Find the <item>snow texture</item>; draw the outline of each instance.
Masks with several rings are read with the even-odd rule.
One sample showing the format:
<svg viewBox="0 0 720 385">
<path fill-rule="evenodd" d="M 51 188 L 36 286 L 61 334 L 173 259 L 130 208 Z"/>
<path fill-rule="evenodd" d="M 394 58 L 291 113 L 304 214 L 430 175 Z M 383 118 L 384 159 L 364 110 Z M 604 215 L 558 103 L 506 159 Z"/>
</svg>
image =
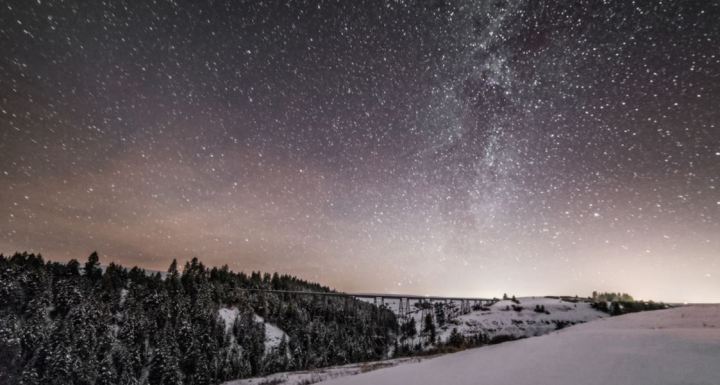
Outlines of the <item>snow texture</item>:
<svg viewBox="0 0 720 385">
<path fill-rule="evenodd" d="M 466 314 L 461 314 L 459 301 L 435 301 L 442 305 L 448 321 L 443 325 L 438 327 L 438 336 L 441 341 L 447 341 L 453 328 L 457 328 L 458 332 L 467 336 L 472 336 L 481 333 L 486 335 L 490 338 L 498 336 L 508 336 L 516 338 L 529 337 L 545 334 L 565 326 L 589 321 L 608 316 L 607 314 L 593 309 L 588 302 L 571 302 L 556 298 L 538 297 L 518 298 L 518 304 L 508 300 L 503 300 L 478 310 L 474 310 Z M 432 314 L 436 323 L 434 309 L 422 310 L 415 307 L 416 301 L 410 301 L 412 311 L 404 313 L 406 317 L 414 317 L 418 334 L 422 328 L 425 312 Z M 399 300 L 389 299 L 382 304 L 399 316 L 399 321 L 403 322 L 404 318 L 399 310 Z M 547 313 L 539 313 L 533 310 L 539 305 L 543 306 Z M 522 310 L 513 310 L 513 306 L 517 308 Z"/>
<path fill-rule="evenodd" d="M 464 351 L 413 364 L 399 366 L 323 382 L 329 385 L 352 385 L 367 384 L 380 385 L 399 384 L 434 385 L 438 384 L 471 385 L 483 384 L 494 385 L 622 385 L 675 385 L 680 384 L 717 385 L 720 375 L 720 305 L 699 305 L 623 315 L 574 326 L 552 334 Z"/>
<path fill-rule="evenodd" d="M 285 332 L 274 324 L 266 322 L 263 318 L 256 314 L 254 314 L 254 321 L 258 323 L 264 323 L 265 329 L 265 351 L 267 352 L 272 349 L 277 347 L 280 343 L 283 337 L 288 338 Z M 239 314 L 239 310 L 235 307 L 229 308 L 221 308 L 218 313 L 220 318 L 223 320 L 225 327 L 225 332 L 228 333 L 231 331 L 233 325 Z"/>
<path fill-rule="evenodd" d="M 229 333 L 232 328 L 234 323 L 238 316 L 239 310 L 235 307 L 230 308 L 223 308 L 219 309 L 219 317 L 223 320 L 225 327 L 225 333 Z"/>
<path fill-rule="evenodd" d="M 257 315 L 254 315 L 255 322 L 261 323 L 265 323 L 265 350 L 267 351 L 278 346 L 282 340 L 283 336 L 287 339 L 289 338 L 284 331 L 275 325 L 271 323 L 266 322 L 263 318 Z"/>
<path fill-rule="evenodd" d="M 502 335 L 507 335 L 515 337 L 529 337 L 541 335 L 556 330 L 560 325 L 581 323 L 601 318 L 608 315 L 592 308 L 589 303 L 583 302 L 573 303 L 551 298 L 520 298 L 518 306 L 511 301 L 499 301 L 491 306 L 485 311 L 474 311 L 465 315 L 460 315 L 443 328 L 439 334 L 444 341 L 448 338 L 453 327 L 457 327 L 459 332 L 466 335 L 484 333 L 491 337 Z M 547 313 L 539 313 L 534 310 L 537 305 L 543 306 Z M 522 310 L 513 310 L 513 306 L 522 307 Z"/>
<path fill-rule="evenodd" d="M 399 364 L 403 364 L 419 362 L 427 358 L 415 357 L 407 358 L 403 358 L 381 361 L 350 364 L 307 371 L 303 371 L 276 373 L 263 377 L 244 379 L 226 382 L 224 385 L 262 385 L 266 384 L 289 385 L 307 385 L 331 379 L 363 373 L 373 370 L 395 366 Z"/>
</svg>

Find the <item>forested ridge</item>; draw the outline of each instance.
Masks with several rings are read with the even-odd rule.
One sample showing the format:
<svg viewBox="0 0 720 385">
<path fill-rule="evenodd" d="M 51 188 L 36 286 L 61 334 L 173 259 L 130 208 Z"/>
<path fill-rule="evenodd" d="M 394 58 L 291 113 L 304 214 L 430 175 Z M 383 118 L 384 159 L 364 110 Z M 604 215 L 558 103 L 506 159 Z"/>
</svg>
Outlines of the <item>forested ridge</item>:
<svg viewBox="0 0 720 385">
<path fill-rule="evenodd" d="M 0 384 L 214 384 L 227 380 L 288 370 L 304 369 L 385 358 L 393 347 L 398 323 L 392 312 L 361 301 L 340 297 L 283 294 L 251 291 L 246 289 L 264 289 L 327 292 L 328 288 L 287 275 L 233 272 L 225 266 L 208 268 L 195 258 L 180 269 L 174 260 L 166 274 L 149 273 L 137 267 L 128 269 L 113 263 L 101 268 L 97 254 L 93 253 L 83 264 L 75 260 L 65 263 L 46 261 L 38 254 L 18 253 L 10 257 L 0 256 Z M 282 329 L 286 334 L 277 346 L 269 347 L 265 345 L 265 324 L 258 321 L 258 316 Z M 238 308 L 238 315 L 233 325 L 226 325 L 218 311 L 224 308 Z"/>
</svg>

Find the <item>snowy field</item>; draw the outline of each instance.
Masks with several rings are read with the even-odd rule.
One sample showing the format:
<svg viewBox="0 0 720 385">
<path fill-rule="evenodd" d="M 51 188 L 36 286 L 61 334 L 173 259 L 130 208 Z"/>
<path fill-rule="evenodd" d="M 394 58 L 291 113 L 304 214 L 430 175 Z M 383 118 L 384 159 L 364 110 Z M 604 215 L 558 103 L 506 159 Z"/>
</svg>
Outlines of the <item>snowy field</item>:
<svg viewBox="0 0 720 385">
<path fill-rule="evenodd" d="M 408 357 L 381 361 L 345 365 L 313 370 L 277 373 L 263 377 L 244 379 L 227 382 L 223 385 L 306 385 L 313 384 L 331 379 L 359 374 L 374 370 L 396 366 L 402 364 L 409 364 L 421 362 L 423 360 L 429 359 L 429 357 Z"/>
<path fill-rule="evenodd" d="M 720 305 L 698 305 L 605 318 L 542 336 L 473 349 L 422 361 L 330 380 L 321 383 L 331 385 L 379 385 L 402 384 L 433 385 L 443 384 L 464 385 L 605 385 L 609 384 L 618 385 L 716 385 L 720 384 Z"/>
</svg>

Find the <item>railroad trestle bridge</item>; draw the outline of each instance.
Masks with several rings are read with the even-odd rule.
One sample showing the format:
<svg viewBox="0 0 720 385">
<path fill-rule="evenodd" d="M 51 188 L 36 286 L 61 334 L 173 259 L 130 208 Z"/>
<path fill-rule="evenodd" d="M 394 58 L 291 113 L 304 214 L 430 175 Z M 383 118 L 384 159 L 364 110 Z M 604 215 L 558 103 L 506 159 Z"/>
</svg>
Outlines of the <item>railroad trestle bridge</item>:
<svg viewBox="0 0 720 385">
<path fill-rule="evenodd" d="M 349 299 L 353 299 L 360 300 L 367 303 L 371 303 L 378 308 L 386 308 L 391 310 L 390 303 L 395 302 L 397 306 L 396 314 L 401 317 L 405 317 L 410 313 L 414 311 L 419 311 L 424 312 L 432 309 L 434 303 L 443 303 L 447 305 L 453 304 L 458 307 L 460 314 L 468 314 L 474 307 L 481 306 L 489 306 L 498 301 L 498 298 L 461 297 L 443 296 L 429 296 L 405 294 L 381 293 L 354 293 L 311 291 L 280 290 L 270 289 L 240 289 L 243 291 L 254 293 L 271 293 L 282 296 L 310 296 L 318 298 L 338 297 L 346 299 L 346 307 Z"/>
</svg>

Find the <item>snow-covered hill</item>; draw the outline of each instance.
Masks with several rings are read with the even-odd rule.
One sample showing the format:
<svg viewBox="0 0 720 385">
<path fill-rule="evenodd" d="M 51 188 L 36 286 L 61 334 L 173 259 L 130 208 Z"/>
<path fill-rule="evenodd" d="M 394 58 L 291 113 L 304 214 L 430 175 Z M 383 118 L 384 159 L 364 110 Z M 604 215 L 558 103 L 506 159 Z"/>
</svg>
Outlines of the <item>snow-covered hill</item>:
<svg viewBox="0 0 720 385">
<path fill-rule="evenodd" d="M 499 336 L 528 337 L 541 335 L 571 325 L 605 317 L 608 315 L 593 309 L 588 302 L 569 302 L 559 299 L 538 297 L 520 298 L 517 304 L 509 300 L 496 302 L 485 310 L 473 311 L 467 314 L 460 315 L 443 328 L 441 338 L 447 339 L 452 328 L 456 327 L 462 334 L 469 335 L 484 333 L 490 337 Z M 535 312 L 536 306 L 542 306 L 543 312 Z"/>
<path fill-rule="evenodd" d="M 607 385 L 675 385 L 679 384 L 718 385 L 720 378 L 720 305 L 704 305 L 637 313 L 599 320 L 535 338 L 526 339 L 454 353 L 416 363 L 403 365 L 323 382 L 329 385 L 353 385 L 370 384 L 379 385 L 402 384 L 432 385 L 441 384 L 466 385 L 484 384 L 493 385 Z"/>
<path fill-rule="evenodd" d="M 427 344 L 427 336 L 421 336 L 424 315 L 430 314 L 437 325 L 438 321 L 436 308 L 441 308 L 445 321 L 437 327 L 437 339 L 441 342 L 447 342 L 453 329 L 469 337 L 481 334 L 490 338 L 503 336 L 513 338 L 531 337 L 548 333 L 571 325 L 604 318 L 607 314 L 594 310 L 588 302 L 571 302 L 556 298 L 536 297 L 525 297 L 515 301 L 505 300 L 486 306 L 479 306 L 468 312 L 462 312 L 460 303 L 451 301 L 439 301 L 423 308 L 417 301 L 410 301 L 410 311 L 399 310 L 399 300 L 388 299 L 382 305 L 396 313 L 399 322 L 406 322 L 412 317 L 415 321 L 418 335 L 413 339 L 412 344 L 422 342 L 425 350 L 430 349 L 437 344 Z M 277 373 L 263 377 L 232 381 L 228 385 L 276 384 L 291 385 L 316 383 L 324 380 L 358 374 L 381 368 L 420 362 L 428 359 L 428 357 L 416 357 L 412 358 L 399 358 L 370 363 L 351 364 L 308 371 Z M 276 346 L 283 332 L 270 324 L 266 323 L 266 350 Z M 229 329 L 238 315 L 236 308 L 223 308 L 219 314 Z M 542 308 L 544 312 L 534 311 L 538 306 Z M 270 330 L 278 330 L 272 337 Z"/>
<path fill-rule="evenodd" d="M 431 308 L 422 309 L 418 301 L 410 301 L 410 311 L 400 311 L 399 301 L 394 299 L 386 300 L 383 305 L 394 312 L 401 323 L 410 317 L 414 318 L 417 330 L 419 335 L 423 325 L 423 320 L 426 314 L 431 314 L 437 327 L 437 334 L 440 341 L 447 341 L 454 327 L 462 334 L 471 337 L 482 333 L 489 338 L 504 336 L 515 338 L 538 336 L 564 327 L 605 317 L 607 314 L 593 309 L 588 302 L 571 302 L 557 298 L 537 297 L 518 298 L 516 303 L 510 300 L 502 300 L 489 306 L 478 307 L 464 314 L 458 301 L 439 301 L 432 304 Z M 436 307 L 440 306 L 445 319 L 443 323 L 438 320 Z M 535 312 L 536 306 L 541 306 L 544 312 Z"/>
</svg>

